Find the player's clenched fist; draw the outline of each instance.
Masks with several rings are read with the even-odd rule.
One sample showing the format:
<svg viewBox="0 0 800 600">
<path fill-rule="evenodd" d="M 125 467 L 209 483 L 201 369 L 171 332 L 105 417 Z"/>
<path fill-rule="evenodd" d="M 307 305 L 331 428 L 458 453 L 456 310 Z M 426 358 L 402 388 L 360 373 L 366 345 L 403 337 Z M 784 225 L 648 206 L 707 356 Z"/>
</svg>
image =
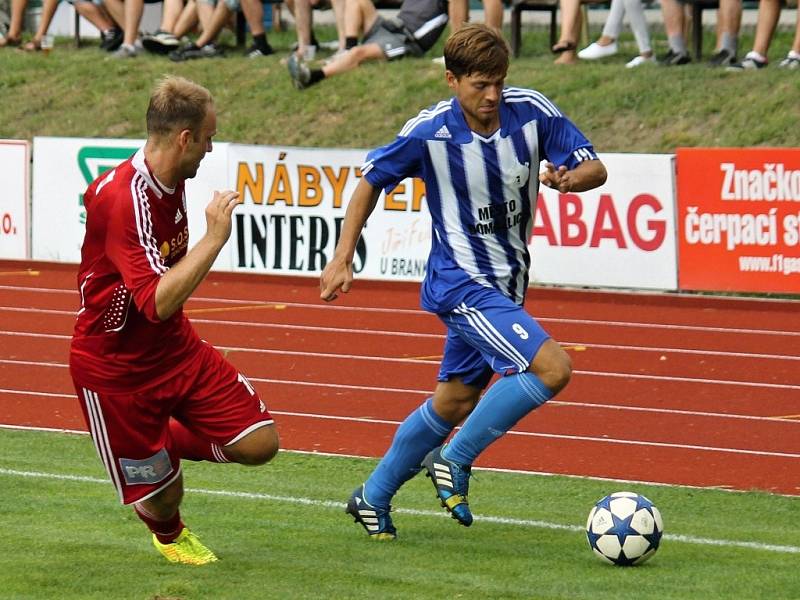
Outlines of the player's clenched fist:
<svg viewBox="0 0 800 600">
<path fill-rule="evenodd" d="M 321 275 L 320 280 L 320 298 L 325 301 L 330 301 L 335 300 L 338 296 L 337 292 L 340 290 L 344 293 L 349 292 L 353 279 L 353 273 L 352 262 L 348 262 L 334 257 L 326 266 Z"/>
</svg>

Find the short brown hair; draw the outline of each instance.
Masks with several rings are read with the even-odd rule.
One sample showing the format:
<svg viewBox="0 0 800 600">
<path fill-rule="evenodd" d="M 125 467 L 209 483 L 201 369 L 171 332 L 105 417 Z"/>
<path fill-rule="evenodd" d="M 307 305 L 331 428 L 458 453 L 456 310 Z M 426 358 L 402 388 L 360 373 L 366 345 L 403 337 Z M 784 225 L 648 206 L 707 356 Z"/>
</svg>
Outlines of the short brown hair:
<svg viewBox="0 0 800 600">
<path fill-rule="evenodd" d="M 195 138 L 206 115 L 209 107 L 213 105 L 213 99 L 210 92 L 205 88 L 185 78 L 174 76 L 165 76 L 156 85 L 151 95 L 146 117 L 147 129 L 148 136 L 164 136 L 176 131 L 187 129 L 191 130 Z"/>
<path fill-rule="evenodd" d="M 467 24 L 451 35 L 445 43 L 444 54 L 446 69 L 450 71 L 458 78 L 476 73 L 492 76 L 503 76 L 507 73 L 509 62 L 509 49 L 508 44 L 497 29 L 481 24 Z"/>
</svg>

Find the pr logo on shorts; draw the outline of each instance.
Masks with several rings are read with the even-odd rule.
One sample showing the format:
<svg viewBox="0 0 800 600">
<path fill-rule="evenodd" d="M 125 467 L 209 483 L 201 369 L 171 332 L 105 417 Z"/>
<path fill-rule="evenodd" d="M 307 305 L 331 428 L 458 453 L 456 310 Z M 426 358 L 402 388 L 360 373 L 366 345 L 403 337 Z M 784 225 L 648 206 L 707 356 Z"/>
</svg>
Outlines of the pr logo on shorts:
<svg viewBox="0 0 800 600">
<path fill-rule="evenodd" d="M 154 484 L 161 481 L 171 474 L 173 470 L 169 456 L 165 448 L 163 448 L 151 457 L 139 460 L 123 458 L 118 459 L 120 464 L 125 481 L 128 485 L 149 484 Z"/>
</svg>

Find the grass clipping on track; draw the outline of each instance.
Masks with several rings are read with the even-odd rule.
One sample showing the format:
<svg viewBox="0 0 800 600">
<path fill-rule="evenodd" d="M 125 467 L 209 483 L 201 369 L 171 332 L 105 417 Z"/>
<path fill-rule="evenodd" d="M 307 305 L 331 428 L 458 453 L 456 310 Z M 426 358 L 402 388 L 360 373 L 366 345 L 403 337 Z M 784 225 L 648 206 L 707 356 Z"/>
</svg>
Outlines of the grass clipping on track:
<svg viewBox="0 0 800 600">
<path fill-rule="evenodd" d="M 418 475 L 396 497 L 394 519 L 400 538 L 394 543 L 374 543 L 343 511 L 345 499 L 374 466 L 375 461 L 281 453 L 272 464 L 259 468 L 184 462 L 187 491 L 181 513 L 186 523 L 220 558 L 220 562 L 199 568 L 168 564 L 152 547 L 149 534 L 130 509 L 121 507 L 87 436 L 0 430 L 0 507 L 3 517 L 0 539 L 0 596 L 11 598 L 139 599 L 388 598 L 705 598 L 800 598 L 796 553 L 734 546 L 731 541 L 770 545 L 798 545 L 800 530 L 796 516 L 800 498 L 617 483 L 573 478 L 537 476 L 480 471 L 472 483 L 471 502 L 477 521 L 467 530 L 443 515 L 427 479 Z M 653 560 L 639 567 L 621 568 L 603 564 L 590 553 L 582 529 L 590 508 L 603 494 L 629 488 L 651 497 L 665 516 L 666 536 Z"/>
</svg>

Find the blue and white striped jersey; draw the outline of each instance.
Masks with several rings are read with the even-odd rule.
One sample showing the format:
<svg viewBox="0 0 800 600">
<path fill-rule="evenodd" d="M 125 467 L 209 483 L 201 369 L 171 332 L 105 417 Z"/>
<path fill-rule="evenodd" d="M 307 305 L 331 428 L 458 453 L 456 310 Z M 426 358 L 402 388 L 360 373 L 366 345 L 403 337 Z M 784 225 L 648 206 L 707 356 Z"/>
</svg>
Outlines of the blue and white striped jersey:
<svg viewBox="0 0 800 600">
<path fill-rule="evenodd" d="M 531 231 L 539 183 L 538 174 L 540 161 L 545 159 L 573 170 L 582 161 L 597 158 L 591 144 L 570 120 L 566 118 L 552 102 L 537 91 L 505 87 L 499 109 L 501 128 L 489 137 L 483 137 L 469 128 L 456 98 L 441 102 L 409 120 L 393 142 L 369 153 L 361 171 L 371 185 L 389 191 L 407 177 L 421 177 L 425 183 L 427 202 L 432 219 L 433 235 L 426 276 L 422 288 L 422 307 L 436 313 L 445 312 L 457 305 L 469 282 L 496 288 L 518 304 L 523 303 L 529 279 L 530 256 L 526 245 Z"/>
</svg>

